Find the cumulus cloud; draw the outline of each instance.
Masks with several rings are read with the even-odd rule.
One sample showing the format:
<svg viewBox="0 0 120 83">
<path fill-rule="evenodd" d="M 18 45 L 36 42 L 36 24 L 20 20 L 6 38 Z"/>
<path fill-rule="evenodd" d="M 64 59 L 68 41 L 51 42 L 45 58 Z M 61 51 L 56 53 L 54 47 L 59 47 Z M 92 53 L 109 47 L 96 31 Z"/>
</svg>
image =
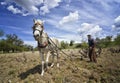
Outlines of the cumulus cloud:
<svg viewBox="0 0 120 83">
<path fill-rule="evenodd" d="M 39 6 L 42 2 L 43 4 L 43 0 L 14 0 L 9 2 L 13 2 L 18 6 L 22 8 L 22 10 L 25 10 L 22 12 L 28 12 L 28 13 L 33 15 L 37 15 L 39 11 L 39 8 L 36 7 Z"/>
<path fill-rule="evenodd" d="M 79 18 L 79 16 L 78 11 L 72 12 L 74 13 L 70 12 L 68 16 L 63 17 L 62 20 L 59 21 L 60 26 L 61 25 L 71 22 L 77 21 Z"/>
<path fill-rule="evenodd" d="M 112 26 L 112 30 L 118 32 L 119 34 L 120 30 L 120 16 L 119 16 L 115 18 L 114 23 Z"/>
<path fill-rule="evenodd" d="M 50 9 L 54 8 L 58 6 L 59 6 L 59 2 L 61 2 L 61 0 L 44 0 L 44 6 L 40 7 L 40 13 L 45 14 L 45 13 L 49 13 L 50 11 Z"/>
<path fill-rule="evenodd" d="M 0 4 L 3 5 L 7 5 L 7 3 L 5 2 L 1 2 Z"/>
<path fill-rule="evenodd" d="M 116 19 L 115 17 L 114 24 L 114 25 L 116 28 L 120 28 L 120 17 L 119 15 Z"/>
<path fill-rule="evenodd" d="M 13 5 L 10 5 L 7 9 L 15 14 L 20 13 L 22 13 L 21 10 L 20 11 L 17 7 L 16 9 Z"/>
<path fill-rule="evenodd" d="M 28 14 L 27 12 L 26 14 L 19 9 L 14 7 L 15 6 L 11 5 L 6 8 L 14 14 L 22 14 L 23 16 L 27 16 Z"/>
<path fill-rule="evenodd" d="M 101 35 L 102 29 L 99 25 L 97 25 L 86 23 L 82 23 L 79 29 L 78 30 L 79 35 L 84 39 L 82 40 L 86 40 L 86 36 L 89 34 L 95 37 L 99 37 Z"/>
<path fill-rule="evenodd" d="M 20 11 L 22 15 L 26 15 L 25 14 L 28 15 L 32 15 L 45 14 L 50 12 L 50 9 L 54 8 L 58 6 L 59 6 L 59 2 L 61 2 L 61 0 L 6 0 L 6 2 L 1 2 L 1 5 L 6 5 L 8 2 L 8 7 L 10 7 L 10 9 L 9 10 L 15 14 L 20 13 Z M 12 3 L 13 3 L 17 4 L 15 6 L 17 8 L 14 8 L 14 6 Z M 12 5 L 13 5 L 13 6 L 9 6 Z M 27 11 L 27 14 L 26 13 Z"/>
</svg>

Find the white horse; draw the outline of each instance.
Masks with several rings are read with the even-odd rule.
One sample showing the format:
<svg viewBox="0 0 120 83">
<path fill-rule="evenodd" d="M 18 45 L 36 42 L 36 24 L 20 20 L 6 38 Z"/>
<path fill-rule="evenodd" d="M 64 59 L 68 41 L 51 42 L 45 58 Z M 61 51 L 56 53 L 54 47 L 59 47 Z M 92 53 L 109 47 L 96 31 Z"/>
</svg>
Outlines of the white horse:
<svg viewBox="0 0 120 83">
<path fill-rule="evenodd" d="M 59 47 L 59 41 L 56 39 L 52 39 L 52 40 L 48 37 L 47 33 L 44 32 L 44 30 L 43 21 L 39 20 L 32 20 L 34 21 L 33 30 L 33 35 L 35 39 L 38 43 L 38 47 L 40 56 L 42 63 L 42 69 L 41 76 L 43 76 L 44 72 L 44 67 L 45 69 L 44 65 L 45 63 L 44 59 L 44 55 L 47 54 L 46 61 L 46 70 L 48 68 L 48 64 L 50 55 L 52 55 L 52 62 L 51 67 L 55 66 L 54 65 L 54 57 L 56 54 L 57 60 L 57 67 L 59 67 L 59 55 L 58 51 L 59 51 L 57 47 L 58 45 Z"/>
</svg>

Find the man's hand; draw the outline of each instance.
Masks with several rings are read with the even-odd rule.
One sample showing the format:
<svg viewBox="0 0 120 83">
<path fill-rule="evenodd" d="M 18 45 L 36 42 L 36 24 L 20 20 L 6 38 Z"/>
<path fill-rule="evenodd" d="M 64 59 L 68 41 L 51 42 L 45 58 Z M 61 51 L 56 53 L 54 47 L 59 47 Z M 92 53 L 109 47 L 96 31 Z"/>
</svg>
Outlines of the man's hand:
<svg viewBox="0 0 120 83">
<path fill-rule="evenodd" d="M 88 47 L 91 49 L 92 49 L 92 47 Z"/>
</svg>

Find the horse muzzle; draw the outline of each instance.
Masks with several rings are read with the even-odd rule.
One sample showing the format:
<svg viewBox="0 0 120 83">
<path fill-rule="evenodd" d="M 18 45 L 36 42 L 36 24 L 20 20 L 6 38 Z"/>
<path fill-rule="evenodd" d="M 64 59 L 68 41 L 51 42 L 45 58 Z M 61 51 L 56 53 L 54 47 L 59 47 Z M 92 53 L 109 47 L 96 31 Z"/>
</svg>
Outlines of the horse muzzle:
<svg viewBox="0 0 120 83">
<path fill-rule="evenodd" d="M 34 38 L 37 42 L 39 39 L 39 35 L 33 35 Z"/>
</svg>

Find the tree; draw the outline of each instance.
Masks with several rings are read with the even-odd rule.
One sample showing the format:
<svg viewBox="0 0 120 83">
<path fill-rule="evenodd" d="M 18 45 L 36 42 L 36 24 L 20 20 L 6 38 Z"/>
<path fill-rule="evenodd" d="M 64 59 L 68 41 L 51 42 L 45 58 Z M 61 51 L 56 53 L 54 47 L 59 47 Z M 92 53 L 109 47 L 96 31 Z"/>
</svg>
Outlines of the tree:
<svg viewBox="0 0 120 83">
<path fill-rule="evenodd" d="M 69 45 L 67 42 L 61 41 L 61 48 L 64 49 L 68 48 L 68 44 Z"/>
<path fill-rule="evenodd" d="M 75 43 L 75 48 L 81 48 L 83 46 L 79 43 L 77 43 L 76 45 Z"/>
<path fill-rule="evenodd" d="M 71 40 L 69 46 L 73 46 L 74 42 L 74 40 Z"/>
<path fill-rule="evenodd" d="M 89 45 L 85 42 L 82 42 L 81 45 L 83 48 L 87 48 L 88 46 Z"/>
<path fill-rule="evenodd" d="M 24 43 L 21 39 L 20 40 L 16 34 L 7 34 L 6 37 L 6 39 L 1 39 L 0 42 L 0 51 L 4 52 L 8 52 L 6 53 L 11 52 L 18 52 L 25 51 L 29 51 L 33 50 L 33 46 L 25 44 Z"/>
<path fill-rule="evenodd" d="M 106 36 L 106 37 L 101 39 L 97 38 L 96 38 L 95 42 L 96 40 L 96 47 L 100 47 L 104 48 L 109 47 L 113 45 L 112 38 L 112 36 Z"/>
<path fill-rule="evenodd" d="M 4 32 L 1 28 L 0 31 L 0 37 L 4 36 Z"/>
<path fill-rule="evenodd" d="M 106 36 L 106 38 L 104 38 L 104 42 L 103 42 L 105 46 L 106 47 L 110 47 L 111 45 L 112 40 L 112 36 Z"/>
<path fill-rule="evenodd" d="M 6 41 L 14 45 L 18 46 L 22 46 L 24 42 L 20 39 L 18 37 L 16 34 L 7 34 L 6 37 Z"/>
<path fill-rule="evenodd" d="M 6 40 L 2 39 L 0 42 L 0 51 L 7 52 L 9 52 L 12 47 L 12 45 L 8 43 L 7 42 Z"/>
<path fill-rule="evenodd" d="M 24 46 L 23 46 L 25 51 L 33 51 L 33 46 L 25 44 Z"/>
<path fill-rule="evenodd" d="M 120 34 L 118 35 L 117 36 L 114 40 L 115 45 L 119 45 L 120 47 Z"/>
</svg>

